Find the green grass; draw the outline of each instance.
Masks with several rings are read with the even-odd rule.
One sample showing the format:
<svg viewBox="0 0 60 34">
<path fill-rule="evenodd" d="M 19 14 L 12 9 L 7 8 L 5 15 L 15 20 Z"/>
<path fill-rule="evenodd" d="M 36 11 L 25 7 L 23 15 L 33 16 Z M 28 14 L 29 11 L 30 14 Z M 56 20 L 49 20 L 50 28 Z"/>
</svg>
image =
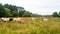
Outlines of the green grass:
<svg viewBox="0 0 60 34">
<path fill-rule="evenodd" d="M 21 23 L 13 21 L 11 22 L 4 22 L 0 20 L 0 34 L 60 34 L 60 18 L 48 18 L 48 21 L 43 21 L 43 18 L 35 18 L 35 20 L 31 20 L 31 18 L 27 18 L 26 17 L 25 22 Z"/>
</svg>

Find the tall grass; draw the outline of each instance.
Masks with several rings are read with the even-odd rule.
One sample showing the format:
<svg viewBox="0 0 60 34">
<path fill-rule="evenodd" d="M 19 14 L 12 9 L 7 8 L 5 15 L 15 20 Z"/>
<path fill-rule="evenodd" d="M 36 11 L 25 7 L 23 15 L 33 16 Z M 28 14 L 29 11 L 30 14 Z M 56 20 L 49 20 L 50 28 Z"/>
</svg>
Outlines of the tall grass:
<svg viewBox="0 0 60 34">
<path fill-rule="evenodd" d="M 31 18 L 26 18 L 25 22 L 23 23 L 16 22 L 14 21 L 10 22 L 6 22 L 0 21 L 0 34 L 60 34 L 60 18 L 48 18 L 48 21 L 43 21 L 43 18 L 35 18 L 35 20 L 31 20 Z"/>
</svg>

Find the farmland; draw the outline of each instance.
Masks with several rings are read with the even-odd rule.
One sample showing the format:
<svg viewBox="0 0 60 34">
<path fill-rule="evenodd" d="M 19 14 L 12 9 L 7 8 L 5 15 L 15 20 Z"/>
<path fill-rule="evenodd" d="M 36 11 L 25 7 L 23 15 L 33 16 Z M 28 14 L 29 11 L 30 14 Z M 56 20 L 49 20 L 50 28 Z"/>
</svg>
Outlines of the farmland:
<svg viewBox="0 0 60 34">
<path fill-rule="evenodd" d="M 23 19 L 21 22 L 13 21 L 9 22 L 5 22 L 0 20 L 0 34 L 60 34 L 60 18 L 54 17 L 56 18 L 50 17 L 52 18 L 47 18 L 47 21 L 42 20 L 45 18 L 35 17 L 33 21 L 31 18 L 24 18 L 24 22 Z"/>
</svg>

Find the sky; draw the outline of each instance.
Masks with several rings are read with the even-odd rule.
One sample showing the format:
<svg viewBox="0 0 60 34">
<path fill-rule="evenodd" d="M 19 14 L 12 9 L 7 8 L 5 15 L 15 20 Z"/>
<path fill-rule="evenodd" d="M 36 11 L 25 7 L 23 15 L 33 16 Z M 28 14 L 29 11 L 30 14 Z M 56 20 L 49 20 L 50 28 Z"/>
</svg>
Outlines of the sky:
<svg viewBox="0 0 60 34">
<path fill-rule="evenodd" d="M 18 6 L 21 6 L 25 8 L 25 10 L 29 11 L 33 13 L 44 15 L 50 15 L 54 12 L 59 12 L 60 10 L 60 0 L 0 0 L 0 3 L 5 4 L 10 4 Z"/>
</svg>

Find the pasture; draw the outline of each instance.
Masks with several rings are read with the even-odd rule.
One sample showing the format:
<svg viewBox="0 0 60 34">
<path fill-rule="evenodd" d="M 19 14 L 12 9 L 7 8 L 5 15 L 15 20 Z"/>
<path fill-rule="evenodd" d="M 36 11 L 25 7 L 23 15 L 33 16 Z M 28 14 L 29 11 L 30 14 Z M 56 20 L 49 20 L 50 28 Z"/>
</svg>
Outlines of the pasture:
<svg viewBox="0 0 60 34">
<path fill-rule="evenodd" d="M 44 18 L 40 17 L 34 17 L 34 19 L 31 18 L 33 17 L 29 18 L 25 18 L 22 20 L 20 21 L 22 22 L 17 21 L 5 22 L 1 20 L 0 21 L 0 34 L 60 34 L 60 18 L 55 17 L 55 18 L 52 17 L 48 18 L 42 17 Z M 45 22 L 45 20 L 46 20 L 46 21 Z"/>
</svg>

